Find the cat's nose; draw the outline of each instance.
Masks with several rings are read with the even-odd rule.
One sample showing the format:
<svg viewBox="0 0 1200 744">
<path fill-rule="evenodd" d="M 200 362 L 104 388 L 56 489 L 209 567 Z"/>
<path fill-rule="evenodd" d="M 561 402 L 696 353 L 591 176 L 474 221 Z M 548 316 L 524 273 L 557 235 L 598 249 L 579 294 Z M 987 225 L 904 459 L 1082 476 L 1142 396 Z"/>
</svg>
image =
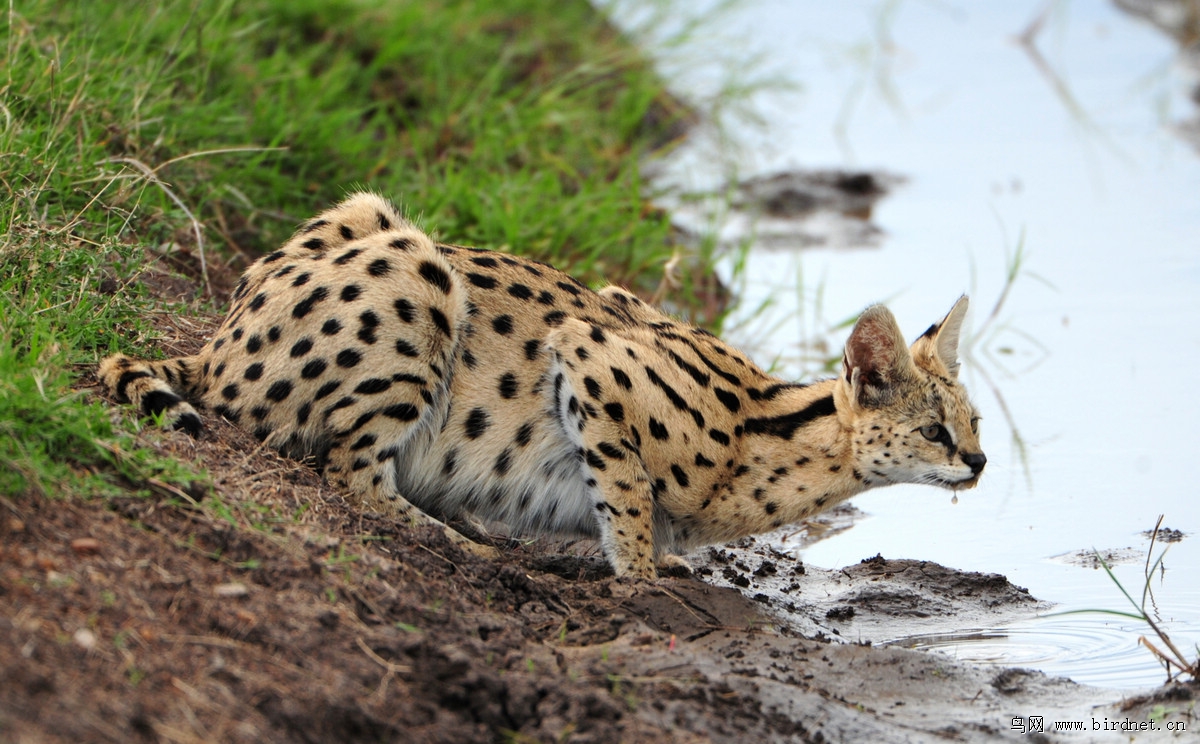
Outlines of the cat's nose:
<svg viewBox="0 0 1200 744">
<path fill-rule="evenodd" d="M 981 452 L 976 453 L 962 453 L 961 458 L 963 462 L 969 466 L 974 474 L 977 475 L 983 470 L 987 460 L 986 455 Z"/>
</svg>

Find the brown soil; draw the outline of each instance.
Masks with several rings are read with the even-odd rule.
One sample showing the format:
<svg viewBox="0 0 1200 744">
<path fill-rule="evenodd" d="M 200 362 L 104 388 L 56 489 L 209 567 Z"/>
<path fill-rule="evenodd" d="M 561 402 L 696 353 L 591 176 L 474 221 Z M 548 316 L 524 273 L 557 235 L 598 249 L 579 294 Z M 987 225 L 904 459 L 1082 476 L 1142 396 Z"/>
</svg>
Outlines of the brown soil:
<svg viewBox="0 0 1200 744">
<path fill-rule="evenodd" d="M 815 601 L 830 590 L 800 564 L 736 558 L 736 545 L 697 557 L 698 574 L 649 582 L 614 579 L 592 545 L 494 540 L 506 557 L 497 563 L 466 555 L 435 530 L 417 529 L 353 509 L 309 468 L 262 449 L 245 433 L 210 417 L 202 437 L 153 433 L 146 444 L 207 469 L 214 487 L 189 491 L 151 484 L 155 497 L 64 501 L 30 494 L 0 504 L 0 742 L 138 741 L 687 742 L 961 741 L 1029 740 L 1008 728 L 1014 715 L 1083 716 L 1089 705 L 1118 697 L 1029 671 L 970 668 L 933 653 L 828 642 L 824 630 L 875 616 L 944 617 L 958 606 L 1022 605 L 1033 600 L 999 576 L 965 574 L 923 562 L 871 559 L 838 575 L 845 588 L 827 611 L 798 601 L 786 612 L 811 614 L 822 629 L 806 638 L 776 616 L 780 603 L 712 584 L 720 576 L 737 585 L 787 576 L 788 596 Z M 204 329 L 189 327 L 178 338 L 200 338 Z"/>
</svg>

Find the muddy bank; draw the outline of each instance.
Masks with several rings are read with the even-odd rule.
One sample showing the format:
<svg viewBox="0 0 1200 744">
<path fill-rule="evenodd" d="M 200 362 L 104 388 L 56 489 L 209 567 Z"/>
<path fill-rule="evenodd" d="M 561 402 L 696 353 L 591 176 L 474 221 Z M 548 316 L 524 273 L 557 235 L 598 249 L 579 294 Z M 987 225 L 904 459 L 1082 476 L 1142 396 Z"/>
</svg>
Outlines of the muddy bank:
<svg viewBox="0 0 1200 744">
<path fill-rule="evenodd" d="M 0 739 L 7 741 L 352 741 L 485 742 L 503 741 L 640 742 L 1025 740 L 1010 728 L 1013 716 L 1118 715 L 1115 708 L 1089 709 L 1120 696 L 1025 671 L 971 668 L 936 654 L 852 644 L 879 618 L 903 615 L 936 624 L 946 612 L 1028 611 L 1035 601 L 999 577 L 964 574 L 927 563 L 873 558 L 834 576 L 776 558 L 774 573 L 730 547 L 693 556 L 698 575 L 639 582 L 613 579 L 591 545 L 503 542 L 505 560 L 491 563 L 464 554 L 435 532 L 409 529 L 375 515 L 355 513 L 309 469 L 273 455 L 234 428 L 212 420 L 201 440 L 168 434 L 155 446 L 205 466 L 217 487 L 212 493 L 153 488 L 154 496 L 105 502 L 67 502 L 31 495 L 0 504 Z M 725 571 L 752 582 L 787 581 L 793 609 L 718 585 Z M 781 613 L 813 623 L 810 630 L 782 620 Z M 1145 721 L 1150 701 L 1125 714 Z"/>
</svg>

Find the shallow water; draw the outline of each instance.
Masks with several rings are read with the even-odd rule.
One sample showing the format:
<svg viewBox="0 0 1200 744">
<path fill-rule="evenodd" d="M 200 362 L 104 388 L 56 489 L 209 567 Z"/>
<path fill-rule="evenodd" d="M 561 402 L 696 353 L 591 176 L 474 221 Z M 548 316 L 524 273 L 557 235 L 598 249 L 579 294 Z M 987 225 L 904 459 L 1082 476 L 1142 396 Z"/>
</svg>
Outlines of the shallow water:
<svg viewBox="0 0 1200 744">
<path fill-rule="evenodd" d="M 1105 2 L 762 2 L 745 2 L 683 47 L 663 52 L 663 69 L 685 95 L 704 96 L 721 76 L 721 69 L 692 62 L 762 54 L 761 68 L 779 71 L 800 84 L 800 91 L 764 91 L 749 102 L 766 126 L 734 126 L 739 178 L 813 167 L 882 170 L 908 179 L 873 210 L 883 236 L 874 249 L 751 250 L 731 337 L 765 364 L 777 359 L 784 375 L 802 374 L 814 343 L 832 333 L 834 354 L 846 332 L 829 329 L 874 301 L 886 301 L 913 338 L 946 311 L 962 291 L 972 294 L 975 336 L 964 375 L 981 411 L 989 467 L 979 488 L 958 495 L 921 487 L 892 487 L 854 499 L 870 518 L 803 551 L 805 562 L 832 568 L 876 555 L 925 559 L 964 569 L 999 572 L 1061 609 L 1131 609 L 1103 571 L 1053 559 L 1071 551 L 1128 548 L 1143 554 L 1156 519 L 1191 536 L 1169 548 L 1164 574 L 1153 581 L 1157 609 L 1178 645 L 1195 656 L 1200 634 L 1200 523 L 1193 466 L 1200 430 L 1200 156 L 1176 129 L 1200 115 L 1188 96 L 1196 81 L 1169 36 Z M 1158 684 L 1165 674 L 1136 638 L 1149 630 L 1134 620 L 1088 614 L 1033 618 L 996 629 L 956 629 L 904 642 L 964 659 L 1036 668 L 1085 683 L 1124 688 Z M 661 165 L 660 182 L 704 189 L 726 175 L 702 134 Z M 1026 260 L 995 321 L 985 320 L 1004 289 L 1006 270 L 1019 246 Z M 1139 561 L 1114 569 L 1136 598 L 1140 593 L 1142 566 Z M 1033 53 L 1014 39 L 1047 10 Z"/>
</svg>

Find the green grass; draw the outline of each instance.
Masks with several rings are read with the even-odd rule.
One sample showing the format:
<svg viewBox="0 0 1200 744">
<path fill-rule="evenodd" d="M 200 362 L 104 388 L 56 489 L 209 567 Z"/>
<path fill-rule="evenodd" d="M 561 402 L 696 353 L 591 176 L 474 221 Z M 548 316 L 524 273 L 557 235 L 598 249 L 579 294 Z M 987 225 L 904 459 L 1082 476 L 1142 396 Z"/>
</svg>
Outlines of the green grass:
<svg viewBox="0 0 1200 744">
<path fill-rule="evenodd" d="M 1170 638 L 1159 617 L 1158 604 L 1153 595 L 1152 584 L 1156 573 L 1164 572 L 1163 563 L 1169 542 L 1154 559 L 1154 548 L 1159 536 L 1164 516 L 1160 514 L 1151 533 L 1144 566 L 1140 600 L 1136 600 L 1116 576 L 1112 568 L 1098 550 L 1093 549 L 1094 556 L 1109 578 L 1134 609 L 1132 612 L 1106 609 L 1083 609 L 1053 613 L 1049 616 L 1077 614 L 1102 614 L 1136 620 L 1146 624 L 1153 633 L 1155 640 L 1139 635 L 1138 643 L 1146 648 L 1165 669 L 1167 683 L 1187 676 L 1194 682 L 1200 679 L 1200 645 L 1194 649 L 1195 656 L 1191 658 Z M 1147 609 L 1148 600 L 1152 610 Z"/>
<path fill-rule="evenodd" d="M 149 330 L 139 315 L 139 293 L 132 289 L 123 290 L 114 276 L 131 271 L 131 247 L 111 245 L 98 250 L 57 233 L 13 226 L 7 236 L 8 244 L 0 255 L 0 495 L 33 490 L 47 495 L 67 492 L 110 493 L 144 490 L 154 484 L 191 482 L 195 475 L 136 446 L 131 435 L 117 431 L 106 408 L 72 388 L 75 365 L 116 345 L 119 327 L 130 333 L 145 333 Z"/>
<path fill-rule="evenodd" d="M 122 483 L 188 478 L 137 447 L 103 408 L 75 390 L 81 374 L 114 349 L 153 355 L 154 333 L 146 318 L 162 305 L 142 289 L 139 278 L 146 267 L 181 273 L 191 281 L 197 301 L 219 310 L 224 292 L 246 263 L 277 245 L 305 218 L 356 188 L 369 187 L 392 197 L 445 240 L 504 249 L 551 261 L 585 278 L 654 287 L 671 252 L 670 227 L 639 175 L 639 162 L 680 134 L 687 116 L 640 57 L 585 2 L 281 0 L 217 1 L 29 0 L 0 11 L 3 62 L 0 91 L 0 492 L 88 493 Z"/>
</svg>

